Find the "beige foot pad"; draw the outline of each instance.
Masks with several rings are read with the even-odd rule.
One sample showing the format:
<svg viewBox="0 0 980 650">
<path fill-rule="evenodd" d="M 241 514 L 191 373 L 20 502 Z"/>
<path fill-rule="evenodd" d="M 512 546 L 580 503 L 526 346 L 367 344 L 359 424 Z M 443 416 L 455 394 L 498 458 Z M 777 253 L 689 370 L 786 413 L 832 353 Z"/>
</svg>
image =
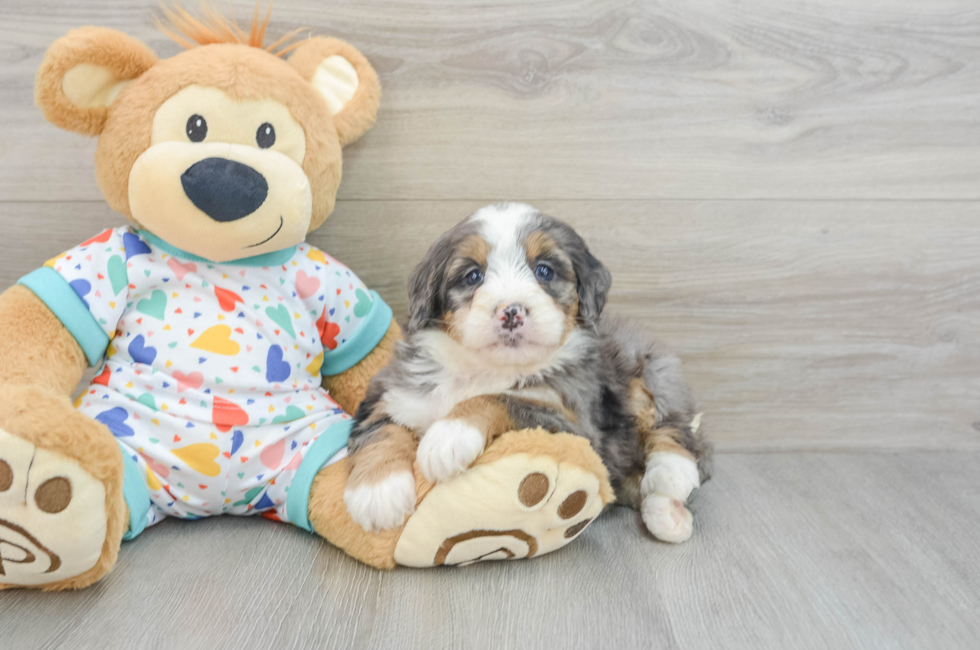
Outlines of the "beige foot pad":
<svg viewBox="0 0 980 650">
<path fill-rule="evenodd" d="M 74 461 L 60 454 L 36 447 L 29 442 L 0 429 L 0 586 L 32 586 L 49 584 L 77 576 L 91 569 L 99 561 L 107 534 L 106 487 Z"/>
<path fill-rule="evenodd" d="M 448 482 L 436 485 L 429 491 L 407 523 L 395 548 L 395 562 L 405 566 L 428 567 L 440 565 L 463 565 L 482 560 L 521 559 L 540 556 L 560 548 L 578 536 L 612 498 L 606 470 L 584 439 L 566 434 L 552 435 L 540 430 L 509 433 L 495 441 L 470 469 Z"/>
</svg>

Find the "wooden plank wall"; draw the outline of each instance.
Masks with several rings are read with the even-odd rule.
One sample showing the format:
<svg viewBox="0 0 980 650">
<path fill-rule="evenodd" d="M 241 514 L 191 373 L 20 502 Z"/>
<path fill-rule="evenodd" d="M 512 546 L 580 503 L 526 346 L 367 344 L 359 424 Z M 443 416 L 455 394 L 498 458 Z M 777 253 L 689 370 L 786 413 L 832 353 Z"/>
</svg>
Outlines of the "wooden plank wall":
<svg viewBox="0 0 980 650">
<path fill-rule="evenodd" d="M 280 0 L 273 13 L 275 34 L 300 26 L 351 41 L 376 65 L 385 90 L 377 128 L 346 151 L 344 179 L 335 215 L 310 239 L 346 262 L 403 314 L 405 277 L 437 234 L 482 204 L 503 199 L 524 200 L 575 224 L 614 271 L 611 309 L 640 319 L 681 354 L 720 450 L 980 449 L 980 6 L 970 0 L 843 2 L 839 0 L 522 2 L 504 3 Z M 106 207 L 93 179 L 93 142 L 44 123 L 32 100 L 33 77 L 47 45 L 72 27 L 91 23 L 123 29 L 167 56 L 179 50 L 153 28 L 150 0 L 4 0 L 0 25 L 0 285 L 6 286 L 48 258 L 122 219 Z M 251 15 L 251 2 L 232 2 L 239 17 Z"/>
</svg>

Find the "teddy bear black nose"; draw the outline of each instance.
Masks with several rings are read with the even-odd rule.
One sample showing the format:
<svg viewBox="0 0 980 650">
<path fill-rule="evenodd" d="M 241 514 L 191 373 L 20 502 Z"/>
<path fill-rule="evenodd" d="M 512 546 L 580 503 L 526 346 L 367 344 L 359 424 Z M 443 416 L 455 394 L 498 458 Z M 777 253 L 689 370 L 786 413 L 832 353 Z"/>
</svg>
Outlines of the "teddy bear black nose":
<svg viewBox="0 0 980 650">
<path fill-rule="evenodd" d="M 262 205 L 268 195 L 268 185 L 262 174 L 245 164 L 222 158 L 206 158 L 189 167 L 180 177 L 185 193 L 195 206 L 216 221 L 225 222 L 240 219 L 252 213 Z"/>
</svg>

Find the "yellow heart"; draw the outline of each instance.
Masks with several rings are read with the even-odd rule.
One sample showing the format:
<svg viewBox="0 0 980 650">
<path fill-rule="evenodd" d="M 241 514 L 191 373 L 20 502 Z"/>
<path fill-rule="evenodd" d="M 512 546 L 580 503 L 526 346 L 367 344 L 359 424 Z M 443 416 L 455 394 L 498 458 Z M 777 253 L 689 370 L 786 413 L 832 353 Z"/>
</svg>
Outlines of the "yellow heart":
<svg viewBox="0 0 980 650">
<path fill-rule="evenodd" d="M 227 325 L 217 325 L 209 328 L 196 339 L 191 345 L 191 347 L 222 355 L 229 356 L 237 355 L 240 350 L 240 345 L 236 342 L 230 339 L 232 329 Z"/>
<path fill-rule="evenodd" d="M 319 263 L 327 264 L 327 261 L 323 252 L 317 249 L 312 249 L 307 253 L 307 258 L 312 259 L 310 260 L 321 262 Z"/>
<path fill-rule="evenodd" d="M 74 406 L 76 409 L 81 405 L 83 400 L 83 396 L 80 395 L 74 402 Z"/>
<path fill-rule="evenodd" d="M 344 301 L 345 305 L 345 308 L 349 308 L 350 306 L 350 302 L 347 300 Z"/>
<path fill-rule="evenodd" d="M 217 317 L 219 321 L 224 320 L 225 318 L 223 315 L 219 314 L 218 313 Z"/>
<path fill-rule="evenodd" d="M 110 344 L 107 349 L 107 358 L 110 358 L 116 354 L 116 350 L 112 344 Z"/>
<path fill-rule="evenodd" d="M 258 448 L 261 444 L 262 443 L 258 440 L 256 440 L 255 443 L 255 447 Z"/>
<path fill-rule="evenodd" d="M 110 302 L 110 307 L 111 309 L 115 309 L 116 303 L 111 301 Z"/>
<path fill-rule="evenodd" d="M 147 481 L 149 488 L 153 491 L 161 490 L 162 486 L 160 482 L 152 471 L 148 466 L 146 470 L 147 474 Z"/>
<path fill-rule="evenodd" d="M 217 439 L 217 435 L 213 432 L 210 432 L 210 439 L 215 440 Z"/>
<path fill-rule="evenodd" d="M 176 292 L 173 292 L 172 294 L 172 298 L 176 298 L 180 295 Z"/>
<path fill-rule="evenodd" d="M 151 419 L 151 422 L 156 425 L 159 426 L 160 423 L 158 419 L 154 418 L 155 419 Z"/>
<path fill-rule="evenodd" d="M 166 331 L 170 331 L 171 329 L 170 325 L 168 324 L 161 328 Z"/>
<path fill-rule="evenodd" d="M 173 454 L 183 461 L 192 469 L 206 476 L 213 477 L 218 476 L 221 472 L 221 467 L 213 460 L 219 456 L 219 448 L 213 444 L 205 443 L 196 443 L 172 451 Z"/>
<path fill-rule="evenodd" d="M 311 375 L 318 376 L 323 362 L 323 358 L 324 354 L 321 352 L 315 357 L 311 363 L 306 368 L 307 372 Z"/>
<path fill-rule="evenodd" d="M 171 360 L 167 360 L 165 365 L 166 365 L 167 368 L 171 367 L 172 363 L 172 361 Z"/>
<path fill-rule="evenodd" d="M 161 410 L 165 411 L 168 410 L 169 410 L 167 405 L 164 403 L 162 403 L 161 406 Z"/>
<path fill-rule="evenodd" d="M 269 412 L 273 412 L 275 409 L 276 408 L 272 405 L 270 405 L 269 408 Z"/>
<path fill-rule="evenodd" d="M 133 388 L 133 382 L 131 381 L 124 386 L 127 388 Z"/>
</svg>

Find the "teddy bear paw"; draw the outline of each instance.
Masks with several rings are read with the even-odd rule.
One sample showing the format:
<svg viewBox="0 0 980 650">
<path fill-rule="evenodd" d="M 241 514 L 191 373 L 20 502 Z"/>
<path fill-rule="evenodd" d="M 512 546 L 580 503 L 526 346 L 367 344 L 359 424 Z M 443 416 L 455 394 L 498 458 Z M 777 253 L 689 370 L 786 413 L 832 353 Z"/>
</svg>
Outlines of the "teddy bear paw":
<svg viewBox="0 0 980 650">
<path fill-rule="evenodd" d="M 0 587 L 46 585 L 72 578 L 92 569 L 101 558 L 107 535 L 106 486 L 86 471 L 75 461 L 58 453 L 40 448 L 0 428 Z"/>
</svg>

